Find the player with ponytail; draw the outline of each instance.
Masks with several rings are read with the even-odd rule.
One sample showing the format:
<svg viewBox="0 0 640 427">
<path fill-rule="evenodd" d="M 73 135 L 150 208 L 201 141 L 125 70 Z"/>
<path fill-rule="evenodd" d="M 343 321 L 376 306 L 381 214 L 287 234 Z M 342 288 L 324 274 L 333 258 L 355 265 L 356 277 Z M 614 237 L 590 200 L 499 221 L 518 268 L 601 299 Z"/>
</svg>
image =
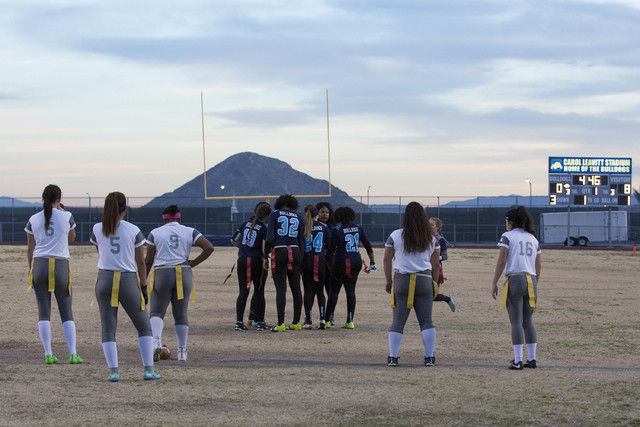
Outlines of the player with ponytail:
<svg viewBox="0 0 640 427">
<path fill-rule="evenodd" d="M 111 192 L 105 199 L 102 222 L 94 225 L 90 242 L 96 246 L 99 254 L 98 269 L 99 269 L 95 292 L 100 310 L 102 333 L 102 347 L 110 372 L 107 380 L 114 382 L 119 381 L 118 355 L 115 337 L 119 303 L 125 309 L 138 333 L 138 343 L 144 368 L 143 380 L 155 380 L 160 378 L 153 368 L 153 342 L 151 325 L 145 307 L 147 302 L 146 283 L 147 278 L 144 251 L 145 238 L 138 227 L 124 220 L 127 208 L 125 195 L 119 192 Z"/>
<path fill-rule="evenodd" d="M 59 360 L 52 353 L 50 320 L 51 310 L 51 292 L 55 295 L 62 324 L 63 331 L 69 352 L 69 364 L 76 364 L 84 362 L 76 352 L 76 328 L 72 311 L 71 272 L 69 262 L 70 256 L 68 246 L 76 237 L 75 229 L 76 225 L 71 213 L 63 210 L 61 202 L 61 189 L 56 185 L 51 184 L 45 187 L 42 195 L 43 205 L 43 210 L 30 217 L 25 229 L 27 236 L 27 259 L 30 270 L 29 279 L 29 284 L 33 287 L 38 308 L 38 327 L 40 338 L 44 348 L 46 364 L 53 364 Z"/>
<path fill-rule="evenodd" d="M 503 233 L 498 243 L 500 250 L 491 289 L 492 298 L 496 299 L 498 292 L 498 281 L 503 273 L 507 278 L 503 288 L 500 308 L 506 308 L 509 315 L 514 356 L 514 360 L 509 364 L 509 369 L 518 370 L 525 368 L 536 368 L 537 333 L 532 320 L 532 315 L 537 303 L 537 287 L 541 270 L 541 252 L 539 243 L 535 236 L 535 227 L 530 213 L 521 205 L 506 212 L 506 226 L 507 232 Z M 527 361 L 523 363 L 523 349 L 525 342 L 527 349 Z"/>
<path fill-rule="evenodd" d="M 265 308 L 264 287 L 267 277 L 267 272 L 262 268 L 263 252 L 267 226 L 266 222 L 272 209 L 268 203 L 260 202 L 255 206 L 253 217 L 242 225 L 234 235 L 232 242 L 238 249 L 237 270 L 239 293 L 236 303 L 236 319 L 235 330 L 248 330 L 247 326 L 242 322 L 252 282 L 255 286 L 250 308 L 253 312 L 250 316 L 251 320 L 260 332 L 268 329 L 264 320 Z"/>
<path fill-rule="evenodd" d="M 303 329 L 312 329 L 312 317 L 311 312 L 314 300 L 317 296 L 319 311 L 319 320 L 318 329 L 325 329 L 326 322 L 324 318 L 325 307 L 324 284 L 326 271 L 325 264 L 325 257 L 330 241 L 329 231 L 326 225 L 318 220 L 319 213 L 315 205 L 311 204 L 305 207 L 305 228 L 304 232 L 305 242 L 305 250 L 303 260 L 302 278 L 304 289 L 304 298 L 305 320 Z"/>
</svg>

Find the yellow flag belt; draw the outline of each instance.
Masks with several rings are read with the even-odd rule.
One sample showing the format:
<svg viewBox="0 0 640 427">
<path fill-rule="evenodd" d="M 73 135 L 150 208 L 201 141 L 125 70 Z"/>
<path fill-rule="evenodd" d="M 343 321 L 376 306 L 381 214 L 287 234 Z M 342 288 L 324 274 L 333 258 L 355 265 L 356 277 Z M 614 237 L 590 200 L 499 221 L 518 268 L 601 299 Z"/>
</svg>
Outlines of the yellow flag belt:
<svg viewBox="0 0 640 427">
<path fill-rule="evenodd" d="M 532 278 L 530 274 L 526 273 L 525 275 L 527 280 L 528 287 L 529 301 L 531 307 L 535 310 L 537 303 L 537 296 L 535 293 Z M 508 285 L 509 279 L 508 277 L 503 286 L 503 290 L 500 305 L 500 309 L 506 309 L 506 303 L 508 291 Z"/>
</svg>

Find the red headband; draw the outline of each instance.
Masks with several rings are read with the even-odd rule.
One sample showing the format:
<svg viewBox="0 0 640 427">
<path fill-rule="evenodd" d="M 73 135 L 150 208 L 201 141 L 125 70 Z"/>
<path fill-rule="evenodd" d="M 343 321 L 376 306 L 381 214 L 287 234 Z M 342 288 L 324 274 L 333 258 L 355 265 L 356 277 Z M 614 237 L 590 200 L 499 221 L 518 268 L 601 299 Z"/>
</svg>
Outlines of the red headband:
<svg viewBox="0 0 640 427">
<path fill-rule="evenodd" d="M 180 212 L 178 212 L 174 214 L 164 214 L 162 215 L 163 219 L 174 219 L 179 218 L 181 217 Z"/>
</svg>

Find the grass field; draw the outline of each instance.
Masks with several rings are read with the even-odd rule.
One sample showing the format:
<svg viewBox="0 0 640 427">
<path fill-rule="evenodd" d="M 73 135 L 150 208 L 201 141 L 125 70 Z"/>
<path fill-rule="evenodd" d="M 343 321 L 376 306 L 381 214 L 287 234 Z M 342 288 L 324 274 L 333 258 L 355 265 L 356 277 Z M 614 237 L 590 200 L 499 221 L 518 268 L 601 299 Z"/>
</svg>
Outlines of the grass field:
<svg viewBox="0 0 640 427">
<path fill-rule="evenodd" d="M 108 371 L 102 352 L 98 305 L 90 306 L 97 273 L 97 254 L 94 247 L 76 246 L 71 248 L 78 351 L 86 363 L 75 366 L 64 363 L 68 356 L 56 305 L 52 311 L 53 350 L 63 363 L 46 366 L 37 330 L 37 310 L 33 292 L 27 293 L 26 246 L 1 246 L 0 251 L 0 281 L 5 298 L 0 303 L 0 425 L 172 424 L 216 425 L 640 425 L 640 309 L 637 273 L 640 257 L 628 252 L 553 250 L 543 251 L 543 272 L 539 287 L 539 307 L 534 317 L 538 335 L 538 370 L 508 371 L 507 365 L 512 356 L 508 316 L 490 296 L 490 286 L 498 249 L 451 249 L 444 269 L 448 280 L 442 291 L 452 293 L 459 308 L 453 314 L 445 303 L 434 303 L 434 320 L 437 330 L 437 366 L 428 369 L 421 364 L 424 354 L 415 315 L 407 322 L 398 368 L 387 368 L 387 332 L 392 318 L 382 272 L 361 276 L 357 286 L 356 329 L 307 330 L 278 333 L 234 330 L 237 281 L 235 275 L 223 286 L 237 252 L 229 248 L 218 248 L 210 259 L 195 269 L 196 301 L 190 307 L 189 361 L 185 363 L 173 359 L 156 364 L 162 380 L 143 382 L 136 332 L 125 313 L 120 309 L 117 339 L 121 377 L 119 384 L 106 382 Z M 270 277 L 267 283 L 267 321 L 275 320 L 275 291 Z M 165 318 L 164 342 L 176 350 L 171 315 Z M 336 313 L 336 325 L 343 323 L 347 305 L 342 293 Z M 287 322 L 291 322 L 291 300 L 287 304 Z M 382 260 L 382 249 L 376 249 L 376 258 Z"/>
</svg>

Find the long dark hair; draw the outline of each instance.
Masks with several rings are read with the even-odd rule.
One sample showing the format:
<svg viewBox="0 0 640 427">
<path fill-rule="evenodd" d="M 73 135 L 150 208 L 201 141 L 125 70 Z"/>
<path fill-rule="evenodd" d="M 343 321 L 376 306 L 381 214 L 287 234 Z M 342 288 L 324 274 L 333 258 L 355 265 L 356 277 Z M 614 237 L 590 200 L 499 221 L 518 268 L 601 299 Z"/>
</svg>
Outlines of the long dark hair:
<svg viewBox="0 0 640 427">
<path fill-rule="evenodd" d="M 52 216 L 52 204 L 61 199 L 61 189 L 57 185 L 51 184 L 46 186 L 42 194 L 43 206 L 44 210 L 45 222 L 44 226 L 45 230 L 49 228 L 51 216 Z"/>
<path fill-rule="evenodd" d="M 335 226 L 335 222 L 334 213 L 332 206 L 329 202 L 323 201 L 316 203 L 316 208 L 317 208 L 319 212 L 322 208 L 327 208 L 329 212 L 329 216 L 328 220 L 326 224 L 332 227 Z"/>
<path fill-rule="evenodd" d="M 102 224 L 102 231 L 105 237 L 108 237 L 116 233 L 119 221 L 119 215 L 126 210 L 126 198 L 124 194 L 120 192 L 112 192 L 107 195 L 103 209 Z"/>
<path fill-rule="evenodd" d="M 299 204 L 297 199 L 293 195 L 289 194 L 285 194 L 278 197 L 274 205 L 274 209 L 279 209 L 286 208 L 295 211 L 298 209 Z"/>
<path fill-rule="evenodd" d="M 406 206 L 404 215 L 402 235 L 404 243 L 404 252 L 408 254 L 420 252 L 423 252 L 432 247 L 433 234 L 432 229 L 429 223 L 429 219 L 423 207 L 417 202 L 411 202 Z"/>
<path fill-rule="evenodd" d="M 506 218 L 511 224 L 513 228 L 520 228 L 529 233 L 535 236 L 536 232 L 535 227 L 533 219 L 531 215 L 524 206 L 517 206 L 509 210 L 506 214 Z"/>
<path fill-rule="evenodd" d="M 254 214 L 251 226 L 250 225 L 249 233 L 251 233 L 259 220 L 262 220 L 270 214 L 272 210 L 271 206 L 266 202 L 259 202 L 254 209 Z"/>
</svg>

